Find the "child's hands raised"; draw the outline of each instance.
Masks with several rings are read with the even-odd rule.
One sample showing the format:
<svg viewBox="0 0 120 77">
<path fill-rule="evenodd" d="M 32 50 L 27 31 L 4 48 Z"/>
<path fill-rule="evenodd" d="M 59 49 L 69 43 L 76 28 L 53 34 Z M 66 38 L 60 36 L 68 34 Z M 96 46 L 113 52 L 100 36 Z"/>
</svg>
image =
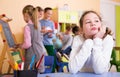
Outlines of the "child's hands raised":
<svg viewBox="0 0 120 77">
<path fill-rule="evenodd" d="M 96 37 L 103 39 L 104 36 L 106 32 L 106 26 L 102 26 L 98 29 L 98 33 L 93 36 L 93 38 L 98 38 Z"/>
</svg>

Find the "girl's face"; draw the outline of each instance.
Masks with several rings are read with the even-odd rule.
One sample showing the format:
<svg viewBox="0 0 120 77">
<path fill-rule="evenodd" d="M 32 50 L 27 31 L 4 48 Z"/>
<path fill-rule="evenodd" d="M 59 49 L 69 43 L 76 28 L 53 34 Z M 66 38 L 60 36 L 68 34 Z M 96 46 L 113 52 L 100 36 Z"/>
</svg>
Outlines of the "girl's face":
<svg viewBox="0 0 120 77">
<path fill-rule="evenodd" d="M 30 21 L 30 16 L 26 13 L 24 13 L 23 16 L 25 22 L 28 23 L 29 19 Z"/>
<path fill-rule="evenodd" d="M 89 13 L 85 15 L 83 21 L 83 33 L 84 33 L 86 37 L 91 37 L 95 35 L 97 32 L 98 34 L 98 30 L 99 31 L 101 26 L 101 22 L 99 18 L 96 14 L 92 13 Z"/>
<path fill-rule="evenodd" d="M 38 12 L 38 18 L 41 19 L 42 19 L 43 15 L 43 11 L 39 11 L 41 12 Z"/>
</svg>

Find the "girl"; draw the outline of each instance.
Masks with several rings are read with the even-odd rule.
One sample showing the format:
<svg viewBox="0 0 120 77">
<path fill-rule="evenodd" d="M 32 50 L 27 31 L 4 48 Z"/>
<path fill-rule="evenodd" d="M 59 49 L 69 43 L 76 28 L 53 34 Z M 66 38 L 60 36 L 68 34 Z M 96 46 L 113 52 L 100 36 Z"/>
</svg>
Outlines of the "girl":
<svg viewBox="0 0 120 77">
<path fill-rule="evenodd" d="M 83 13 L 79 22 L 80 24 L 81 29 L 82 27 L 83 34 L 81 35 L 75 36 L 73 41 L 72 50 L 70 54 L 69 69 L 71 73 L 77 73 L 78 71 L 83 72 L 93 72 L 97 74 L 101 74 L 105 72 L 108 72 L 110 65 L 110 60 L 111 54 L 113 47 L 113 42 L 114 44 L 113 37 L 109 34 L 111 33 L 107 34 L 106 34 L 108 30 L 108 28 L 106 28 L 106 27 L 102 25 L 102 21 L 100 16 L 94 11 L 87 11 Z"/>
<path fill-rule="evenodd" d="M 46 51 L 42 42 L 43 38 L 43 36 L 41 32 L 39 31 L 41 30 L 38 22 L 38 9 L 33 7 L 32 5 L 28 5 L 24 7 L 23 10 L 23 15 L 24 19 L 27 24 L 24 29 L 24 42 L 21 47 L 25 49 L 26 49 L 25 54 L 25 69 L 28 69 L 29 65 L 30 65 L 31 59 L 33 55 L 36 55 L 35 62 L 35 63 L 41 58 L 42 54 L 45 54 L 46 52 Z M 45 69 L 44 66 L 44 57 L 41 64 L 38 68 L 38 72 L 42 73 L 42 71 L 43 73 Z"/>
<path fill-rule="evenodd" d="M 38 10 L 39 15 L 38 13 L 38 18 L 40 21 L 43 17 L 43 13 L 44 13 L 42 8 L 39 6 L 36 7 Z"/>
</svg>

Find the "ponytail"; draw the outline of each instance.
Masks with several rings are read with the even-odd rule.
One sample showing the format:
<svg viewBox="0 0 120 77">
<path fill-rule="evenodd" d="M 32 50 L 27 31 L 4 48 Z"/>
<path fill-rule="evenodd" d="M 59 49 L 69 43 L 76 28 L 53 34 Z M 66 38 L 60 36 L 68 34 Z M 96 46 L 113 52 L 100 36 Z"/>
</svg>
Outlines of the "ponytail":
<svg viewBox="0 0 120 77">
<path fill-rule="evenodd" d="M 33 11 L 32 17 L 32 21 L 34 24 L 34 28 L 37 29 L 38 29 L 38 8 L 34 8 Z"/>
</svg>

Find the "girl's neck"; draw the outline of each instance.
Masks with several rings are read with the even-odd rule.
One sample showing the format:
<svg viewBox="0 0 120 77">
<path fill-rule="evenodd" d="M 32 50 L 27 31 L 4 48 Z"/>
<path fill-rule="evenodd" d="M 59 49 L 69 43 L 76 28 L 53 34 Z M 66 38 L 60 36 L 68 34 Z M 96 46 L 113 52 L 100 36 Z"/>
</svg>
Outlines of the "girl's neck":
<svg viewBox="0 0 120 77">
<path fill-rule="evenodd" d="M 28 22 L 29 24 L 33 24 L 32 20 L 29 20 Z"/>
<path fill-rule="evenodd" d="M 70 34 L 70 31 L 66 31 L 65 34 Z"/>
<path fill-rule="evenodd" d="M 93 39 L 93 36 L 88 36 L 84 34 L 83 33 L 83 37 L 86 39 Z"/>
</svg>

